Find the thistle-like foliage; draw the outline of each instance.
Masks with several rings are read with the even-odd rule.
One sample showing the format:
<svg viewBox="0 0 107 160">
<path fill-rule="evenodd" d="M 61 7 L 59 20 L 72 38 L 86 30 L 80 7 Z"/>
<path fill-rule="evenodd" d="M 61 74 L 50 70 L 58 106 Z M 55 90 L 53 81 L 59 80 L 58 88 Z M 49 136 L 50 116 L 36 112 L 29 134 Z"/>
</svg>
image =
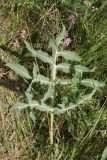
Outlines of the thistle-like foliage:
<svg viewBox="0 0 107 160">
<path fill-rule="evenodd" d="M 52 55 L 50 57 L 48 53 L 47 53 L 41 50 L 34 50 L 26 40 L 25 43 L 26 47 L 30 53 L 30 56 L 34 57 L 34 59 L 37 58 L 44 62 L 49 64 L 51 72 L 51 78 L 47 77 L 46 77 L 38 72 L 38 67 L 35 63 L 33 66 L 32 72 L 32 76 L 30 75 L 28 71 L 25 67 L 18 64 L 12 63 L 7 63 L 6 66 L 7 66 L 13 70 L 18 74 L 23 77 L 31 80 L 31 82 L 26 92 L 25 92 L 27 100 L 27 103 L 16 102 L 12 107 L 12 108 L 17 109 L 25 109 L 29 107 L 31 108 L 29 109 L 35 108 L 41 111 L 43 111 L 50 112 L 54 114 L 58 114 L 63 113 L 72 109 L 75 109 L 78 105 L 85 104 L 87 100 L 90 100 L 98 89 L 104 86 L 104 84 L 96 80 L 90 79 L 82 79 L 84 71 L 85 72 L 91 72 L 94 70 L 91 70 L 86 67 L 79 64 L 75 65 L 71 65 L 72 61 L 76 61 L 77 63 L 81 63 L 81 58 L 75 53 L 71 51 L 64 50 L 60 50 L 59 47 L 63 41 L 66 35 L 66 31 L 64 25 L 63 28 L 56 38 L 51 38 L 49 41 L 49 47 L 50 47 L 52 51 Z M 65 106 L 64 104 L 57 104 L 57 107 L 55 104 L 56 87 L 59 83 L 61 86 L 70 85 L 83 85 L 83 86 L 92 88 L 92 92 L 88 94 L 81 96 L 79 96 L 75 102 L 75 103 L 71 101 L 70 103 Z M 35 83 L 39 83 L 42 85 L 47 85 L 48 89 L 44 96 L 41 100 L 41 103 L 35 100 L 33 100 L 33 96 L 31 92 L 32 90 L 32 84 L 34 84 Z M 75 76 L 71 79 L 62 79 L 58 78 L 58 71 L 66 73 L 70 73 L 73 72 L 72 76 Z M 59 57 L 61 57 L 65 59 L 65 63 L 57 63 L 57 61 Z M 46 101 L 51 98 L 51 104 L 47 104 Z M 32 118 L 34 121 L 34 116 L 32 112 L 29 113 Z M 73 94 L 75 94 L 74 90 L 73 89 Z"/>
</svg>

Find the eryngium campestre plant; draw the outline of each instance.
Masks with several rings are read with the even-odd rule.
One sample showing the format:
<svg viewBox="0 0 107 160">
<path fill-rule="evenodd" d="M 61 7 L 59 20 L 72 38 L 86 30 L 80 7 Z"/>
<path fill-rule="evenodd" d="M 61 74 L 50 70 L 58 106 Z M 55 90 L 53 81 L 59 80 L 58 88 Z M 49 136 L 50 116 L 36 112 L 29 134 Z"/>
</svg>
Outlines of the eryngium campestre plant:
<svg viewBox="0 0 107 160">
<path fill-rule="evenodd" d="M 30 115 L 34 120 L 34 116 L 32 111 L 34 108 L 40 111 L 47 112 L 50 114 L 50 143 L 53 144 L 53 127 L 54 115 L 57 114 L 59 115 L 64 113 L 68 113 L 71 111 L 69 110 L 74 110 L 77 106 L 84 105 L 87 101 L 91 99 L 95 93 L 100 88 L 104 86 L 104 84 L 96 80 L 90 79 L 83 79 L 83 73 L 86 72 L 93 72 L 93 69 L 91 70 L 86 67 L 81 65 L 82 64 L 76 64 L 76 66 L 73 62 L 71 66 L 71 61 L 76 61 L 77 63 L 81 63 L 81 58 L 76 53 L 72 51 L 64 50 L 60 47 L 63 42 L 63 41 L 66 36 L 66 30 L 64 26 L 63 25 L 63 30 L 58 34 L 56 38 L 50 38 L 49 43 L 49 47 L 50 47 L 52 51 L 52 55 L 50 57 L 48 53 L 47 53 L 41 50 L 37 50 L 31 47 L 29 43 L 26 40 L 25 43 L 26 47 L 30 53 L 30 54 L 34 59 L 38 58 L 39 59 L 45 63 L 49 64 L 51 72 L 50 78 L 40 74 L 39 69 L 39 65 L 38 67 L 36 62 L 35 64 L 34 62 L 32 70 L 32 75 L 30 75 L 27 69 L 23 66 L 19 64 L 13 63 L 7 63 L 6 66 L 7 66 L 13 70 L 19 75 L 31 81 L 25 93 L 27 99 L 27 103 L 17 102 L 10 108 L 15 109 L 23 110 L 22 109 L 30 108 L 31 112 L 30 111 Z M 91 89 L 91 93 L 84 95 L 75 96 L 75 100 L 74 102 L 71 97 L 71 102 L 70 102 L 66 104 L 62 103 L 63 104 L 57 104 L 55 103 L 56 99 L 56 88 L 58 85 L 63 86 L 73 85 L 76 86 L 76 90 L 72 90 L 72 93 L 75 94 L 79 88 L 78 86 L 83 86 L 88 87 Z M 35 83 L 39 83 L 42 85 L 47 85 L 48 89 L 44 96 L 41 100 L 41 102 L 33 99 L 32 89 L 32 85 Z M 58 71 L 72 74 L 72 78 L 66 79 L 62 79 L 58 78 Z M 57 63 L 57 61 L 59 57 L 61 57 L 65 59 L 65 63 Z M 48 99 L 51 99 L 51 103 L 48 104 L 46 103 Z"/>
</svg>

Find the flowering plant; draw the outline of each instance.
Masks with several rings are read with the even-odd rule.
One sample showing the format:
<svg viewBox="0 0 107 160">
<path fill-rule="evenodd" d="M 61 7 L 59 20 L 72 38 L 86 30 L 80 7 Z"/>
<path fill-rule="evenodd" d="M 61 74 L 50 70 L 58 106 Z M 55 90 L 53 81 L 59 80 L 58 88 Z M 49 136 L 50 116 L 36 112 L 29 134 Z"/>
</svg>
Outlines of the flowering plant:
<svg viewBox="0 0 107 160">
<path fill-rule="evenodd" d="M 66 36 L 66 30 L 64 26 L 63 25 L 63 30 L 58 34 L 56 38 L 51 38 L 49 41 L 49 46 L 52 50 L 52 56 L 49 56 L 49 54 L 41 50 L 36 50 L 30 46 L 30 44 L 26 41 L 24 41 L 26 46 L 26 47 L 30 53 L 29 55 L 33 57 L 35 59 L 37 58 L 46 63 L 49 65 L 51 74 L 50 73 L 50 77 L 47 76 L 47 77 L 42 74 L 40 74 L 39 66 L 37 65 L 36 60 L 33 64 L 32 73 L 30 74 L 28 70 L 23 66 L 19 64 L 13 63 L 7 63 L 6 66 L 10 68 L 16 72 L 19 75 L 26 79 L 30 80 L 29 86 L 28 87 L 25 93 L 27 100 L 28 101 L 24 103 L 20 102 L 16 102 L 11 108 L 20 110 L 28 108 L 31 110 L 30 115 L 33 120 L 34 120 L 34 116 L 33 111 L 35 109 L 44 112 L 48 112 L 50 115 L 50 143 L 53 144 L 53 139 L 54 135 L 53 133 L 54 117 L 55 115 L 59 115 L 65 113 L 69 114 L 71 110 L 74 110 L 79 106 L 83 105 L 92 98 L 95 93 L 99 88 L 104 86 L 104 84 L 98 81 L 91 79 L 83 79 L 83 76 L 84 72 L 93 72 L 93 70 L 91 70 L 86 67 L 79 64 L 75 65 L 71 65 L 69 62 L 75 61 L 79 63 L 81 62 L 81 58 L 74 52 L 66 50 L 59 49 L 59 47 L 62 42 Z M 56 98 L 57 88 L 59 85 L 63 86 L 67 86 L 71 85 L 72 87 L 72 91 L 73 99 L 71 96 L 71 102 L 65 103 L 64 102 L 60 103 L 56 103 Z M 40 83 L 42 85 L 48 86 L 47 92 L 44 94 L 43 98 L 39 101 L 33 99 L 32 89 L 32 85 L 36 83 Z M 92 91 L 88 94 L 84 95 L 79 94 L 81 95 L 76 96 L 79 89 L 79 86 L 82 86 L 80 85 L 91 88 Z M 72 73 L 72 78 L 62 79 L 58 78 L 59 74 L 58 73 L 60 72 L 67 73 L 71 75 Z M 65 59 L 65 63 L 57 63 L 57 61 L 59 57 Z M 52 101 L 47 101 L 50 99 Z"/>
</svg>

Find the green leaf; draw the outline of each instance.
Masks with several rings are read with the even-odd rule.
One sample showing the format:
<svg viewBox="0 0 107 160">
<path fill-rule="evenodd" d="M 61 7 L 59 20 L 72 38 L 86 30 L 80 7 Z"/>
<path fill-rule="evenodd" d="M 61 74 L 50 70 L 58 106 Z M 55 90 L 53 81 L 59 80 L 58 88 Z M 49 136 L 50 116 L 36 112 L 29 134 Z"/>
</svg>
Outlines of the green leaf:
<svg viewBox="0 0 107 160">
<path fill-rule="evenodd" d="M 81 58 L 73 52 L 71 51 L 65 51 L 67 50 L 58 52 L 58 56 L 62 56 L 64 58 L 68 60 L 75 61 L 76 61 L 80 62 L 81 60 Z"/>
<path fill-rule="evenodd" d="M 107 156 L 107 148 L 106 146 L 103 152 L 101 160 L 106 160 Z"/>
<path fill-rule="evenodd" d="M 31 93 L 27 92 L 25 92 L 27 100 L 28 100 L 28 104 L 29 103 L 32 101 L 33 95 Z"/>
<path fill-rule="evenodd" d="M 65 109 L 65 108 L 64 104 L 58 104 L 58 105 L 61 109 Z"/>
<path fill-rule="evenodd" d="M 90 72 L 90 70 L 86 67 L 79 65 L 74 65 L 74 68 L 76 72 L 77 73 Z"/>
<path fill-rule="evenodd" d="M 31 93 L 25 92 L 28 102 L 28 105 L 32 108 L 34 108 L 38 106 L 39 104 L 39 102 L 35 100 L 32 100 L 33 96 Z"/>
<path fill-rule="evenodd" d="M 47 104 L 43 104 L 36 107 L 36 109 L 40 110 L 38 111 L 49 112 L 50 110 L 49 106 L 45 105 Z"/>
<path fill-rule="evenodd" d="M 13 70 L 19 75 L 27 79 L 32 79 L 32 78 L 29 74 L 27 69 L 25 67 L 15 63 L 7 63 L 6 66 L 7 66 Z"/>
<path fill-rule="evenodd" d="M 30 112 L 29 115 L 33 122 L 37 121 L 36 120 L 36 118 L 33 112 Z"/>
<path fill-rule="evenodd" d="M 89 94 L 82 96 L 81 99 L 78 100 L 77 104 L 82 104 L 91 99 L 92 99 L 93 94 L 94 96 L 95 90 L 93 90 L 93 92 Z"/>
<path fill-rule="evenodd" d="M 66 73 L 70 73 L 70 66 L 72 65 L 65 63 L 61 63 L 57 65 L 56 68 L 57 70 L 62 71 Z"/>
<path fill-rule="evenodd" d="M 63 114 L 65 111 L 65 109 L 57 109 L 53 112 L 54 114 L 55 115 Z"/>
<path fill-rule="evenodd" d="M 78 106 L 72 102 L 70 102 L 69 107 L 65 110 L 69 110 L 74 109 Z"/>
<path fill-rule="evenodd" d="M 26 47 L 30 52 L 31 53 L 34 55 L 35 53 L 35 48 L 34 50 L 32 46 L 31 48 L 31 45 L 26 41 L 24 41 L 24 42 L 26 46 Z"/>
<path fill-rule="evenodd" d="M 52 98 L 52 97 L 54 93 L 54 88 L 51 86 L 49 86 L 48 90 L 45 94 L 42 100 L 42 102 L 46 101 L 48 98 Z"/>
<path fill-rule="evenodd" d="M 31 109 L 35 108 L 41 111 L 47 111 L 45 112 L 49 111 L 49 107 L 48 106 L 44 104 L 45 105 L 40 105 L 36 100 L 32 100 L 32 102 L 31 100 L 29 104 L 23 103 L 18 102 L 13 105 L 12 108 L 13 109 L 21 109 L 19 110 L 25 109 L 29 107 L 31 107 Z"/>
<path fill-rule="evenodd" d="M 31 80 L 31 84 L 30 82 L 29 86 L 26 91 L 27 92 L 29 93 L 30 92 L 32 88 L 32 84 L 33 82 Z"/>
<path fill-rule="evenodd" d="M 62 85 L 67 85 L 71 84 L 71 80 L 69 79 L 65 79 L 63 80 L 59 80 L 55 83 L 58 83 Z"/>
<path fill-rule="evenodd" d="M 38 58 L 44 62 L 47 63 L 52 64 L 53 62 L 52 56 L 51 58 L 46 52 L 45 52 L 41 50 L 37 50 L 33 49 L 27 41 L 24 41 L 28 50 L 33 54 L 33 56 Z"/>
<path fill-rule="evenodd" d="M 39 105 L 38 101 L 34 100 L 30 100 L 32 101 L 29 101 L 29 106 L 32 108 L 30 109 L 37 108 Z"/>
<path fill-rule="evenodd" d="M 53 49 L 51 50 L 54 52 L 56 52 L 57 48 L 56 42 L 54 38 L 51 37 L 49 41 L 49 47 Z"/>
<path fill-rule="evenodd" d="M 62 31 L 58 34 L 56 38 L 56 43 L 58 47 L 64 38 L 65 38 L 66 34 L 66 30 L 64 24 L 63 27 Z"/>
<path fill-rule="evenodd" d="M 69 110 L 75 109 L 77 106 L 77 105 L 71 102 L 67 108 L 65 108 L 63 104 L 59 104 L 57 105 L 61 107 L 61 109 L 56 109 L 54 110 L 54 114 L 60 114 L 64 113 Z"/>
<path fill-rule="evenodd" d="M 41 50 L 37 50 L 37 52 L 36 50 L 34 55 L 38 58 L 42 60 L 43 62 L 51 64 L 53 63 L 53 61 L 52 57 L 51 57 L 45 52 Z"/>
<path fill-rule="evenodd" d="M 16 102 L 12 107 L 12 109 L 20 109 L 20 110 L 28 108 L 30 106 L 28 104 L 19 102 Z"/>
<path fill-rule="evenodd" d="M 34 62 L 33 71 L 33 78 L 36 79 L 37 77 L 37 67 Z"/>
<path fill-rule="evenodd" d="M 80 81 L 80 84 L 84 86 L 93 88 L 97 89 L 101 87 L 104 87 L 104 83 L 102 83 L 96 80 L 90 79 L 84 79 Z"/>
<path fill-rule="evenodd" d="M 40 82 L 41 84 L 45 84 L 46 85 L 51 83 L 49 79 L 49 78 L 46 77 L 40 74 L 38 74 L 36 79 L 33 80 L 33 84 L 35 82 Z"/>
</svg>

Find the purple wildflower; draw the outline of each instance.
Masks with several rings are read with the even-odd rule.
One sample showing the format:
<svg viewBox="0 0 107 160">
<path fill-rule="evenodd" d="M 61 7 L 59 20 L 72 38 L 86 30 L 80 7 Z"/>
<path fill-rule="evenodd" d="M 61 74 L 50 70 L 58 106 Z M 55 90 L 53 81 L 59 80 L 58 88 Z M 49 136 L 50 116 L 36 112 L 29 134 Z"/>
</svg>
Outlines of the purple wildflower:
<svg viewBox="0 0 107 160">
<path fill-rule="evenodd" d="M 72 25 L 74 25 L 76 21 L 75 16 L 74 15 L 70 15 L 68 18 L 68 22 Z"/>
<path fill-rule="evenodd" d="M 69 45 L 72 41 L 71 38 L 67 37 L 66 37 L 64 41 L 64 42 L 68 47 Z"/>
<path fill-rule="evenodd" d="M 15 40 L 13 43 L 13 47 L 16 48 L 20 48 L 20 44 L 18 40 Z"/>
<path fill-rule="evenodd" d="M 20 34 L 23 39 L 26 39 L 27 38 L 27 34 L 26 30 L 22 29 L 24 30 L 21 30 Z"/>
</svg>

